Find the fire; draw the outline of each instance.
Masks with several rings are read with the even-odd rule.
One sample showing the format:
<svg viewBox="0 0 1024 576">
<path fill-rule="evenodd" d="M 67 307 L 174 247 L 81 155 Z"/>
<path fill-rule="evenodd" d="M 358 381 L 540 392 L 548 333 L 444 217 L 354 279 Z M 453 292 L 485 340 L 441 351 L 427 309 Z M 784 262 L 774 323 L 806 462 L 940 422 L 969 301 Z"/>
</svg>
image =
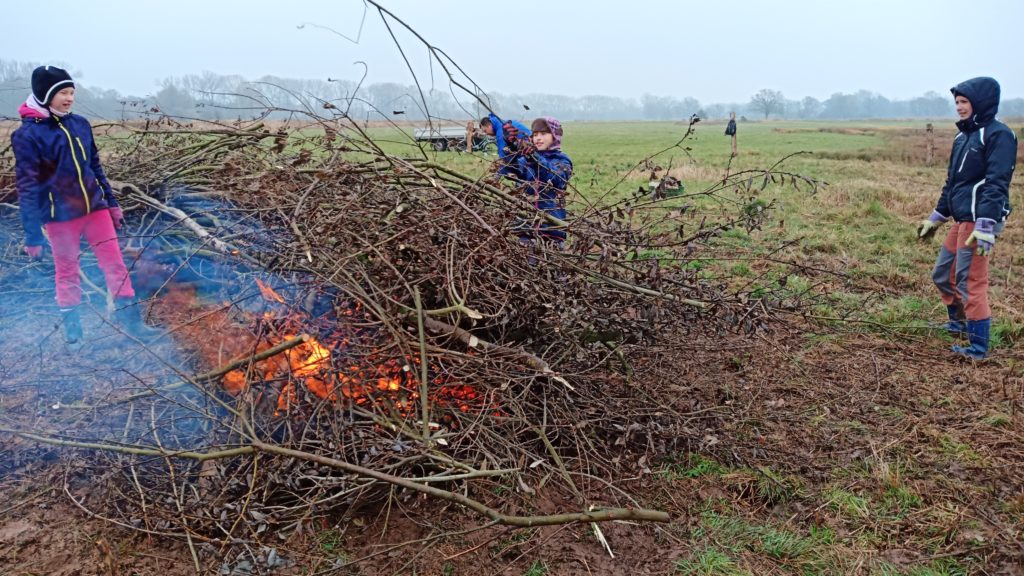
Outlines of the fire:
<svg viewBox="0 0 1024 576">
<path fill-rule="evenodd" d="M 268 285 L 264 283 L 258 278 L 255 281 L 260 292 L 264 299 L 270 302 L 276 302 L 282 304 L 286 303 L 285 299 L 281 296 Z"/>
<path fill-rule="evenodd" d="M 442 403 L 449 403 L 458 407 L 458 410 L 463 413 L 468 413 L 475 404 L 481 399 L 479 393 L 473 387 L 466 385 L 451 385 L 442 387 L 439 391 L 438 398 L 435 400 Z"/>
<path fill-rule="evenodd" d="M 333 379 L 329 377 L 328 371 L 330 367 L 331 351 L 315 339 L 311 339 L 306 342 L 288 351 L 288 363 L 293 377 L 302 379 L 307 389 L 320 399 L 336 401 Z M 297 401 L 296 381 L 290 378 L 278 398 L 277 411 L 287 410 L 289 406 Z M 286 336 L 285 341 L 294 337 Z"/>
<path fill-rule="evenodd" d="M 245 374 L 239 370 L 234 370 L 224 375 L 222 385 L 226 391 L 233 396 L 237 396 L 246 389 L 247 385 Z"/>
<path fill-rule="evenodd" d="M 331 352 L 314 339 L 310 339 L 308 342 L 295 348 L 290 351 L 290 364 L 295 376 L 300 377 L 305 377 L 315 375 L 329 366 L 329 362 L 331 357 Z M 295 337 L 293 336 L 286 336 L 285 341 Z"/>
<path fill-rule="evenodd" d="M 239 369 L 226 373 L 221 384 L 227 393 L 236 396 L 247 390 L 252 382 L 261 380 L 265 383 L 284 382 L 277 397 L 275 416 L 288 413 L 302 402 L 304 390 L 313 398 L 332 403 L 367 408 L 384 408 L 403 417 L 419 417 L 421 390 L 419 359 L 379 358 L 380 352 L 373 352 L 365 356 L 353 356 L 349 347 L 349 340 L 343 334 L 348 323 L 362 315 L 361 307 L 356 304 L 341 311 L 338 330 L 320 339 L 311 337 L 282 353 L 254 365 L 249 372 Z M 483 406 L 483 397 L 471 386 L 452 383 L 439 367 L 430 366 L 429 389 L 431 404 L 466 414 Z M 276 316 L 265 311 L 263 321 L 297 330 L 310 320 L 304 315 L 291 313 Z M 279 309 L 278 304 L 288 306 L 283 297 L 258 279 L 257 285 L 264 299 L 272 306 Z M 257 346 L 258 352 L 295 337 L 286 331 Z"/>
</svg>

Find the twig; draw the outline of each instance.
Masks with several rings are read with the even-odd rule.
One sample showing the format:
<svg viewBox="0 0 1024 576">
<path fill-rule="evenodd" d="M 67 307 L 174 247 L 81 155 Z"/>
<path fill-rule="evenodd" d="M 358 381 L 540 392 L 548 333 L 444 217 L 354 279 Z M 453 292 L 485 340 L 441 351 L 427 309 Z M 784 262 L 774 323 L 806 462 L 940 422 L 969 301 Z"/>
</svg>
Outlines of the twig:
<svg viewBox="0 0 1024 576">
<path fill-rule="evenodd" d="M 456 493 L 430 486 L 426 483 L 396 476 L 333 458 L 267 443 L 255 438 L 250 438 L 250 444 L 233 449 L 206 453 L 187 451 L 170 451 L 155 447 L 128 447 L 108 444 L 65 441 L 8 429 L 0 429 L 0 432 L 15 434 L 24 438 L 48 444 L 168 458 L 188 458 L 200 461 L 213 458 L 221 458 L 251 453 L 257 451 L 318 463 L 361 476 L 374 479 L 462 505 L 501 524 L 523 527 L 626 520 L 661 522 L 668 522 L 670 518 L 666 512 L 645 509 L 623 508 L 611 508 L 569 513 L 537 516 L 522 516 L 506 515 L 478 501 Z"/>
<path fill-rule="evenodd" d="M 490 352 L 496 352 L 516 358 L 540 373 L 560 383 L 572 392 L 576 390 L 565 378 L 558 375 L 547 362 L 532 354 L 523 350 L 517 350 L 482 340 L 464 329 L 429 318 L 424 318 L 423 321 L 427 328 L 433 331 L 454 336 L 470 348 L 477 348 Z"/>
<path fill-rule="evenodd" d="M 526 527 L 621 520 L 668 522 L 670 518 L 667 513 L 653 510 L 625 508 L 613 508 L 582 512 L 537 516 L 511 516 L 503 514 L 477 501 L 462 495 L 387 474 L 339 460 L 266 443 L 255 439 L 252 446 L 259 450 L 323 464 L 360 475 L 376 479 L 419 492 L 444 500 L 451 501 L 466 507 L 502 524 L 513 526 Z"/>
<path fill-rule="evenodd" d="M 414 300 L 416 308 L 420 358 L 420 397 L 423 441 L 429 444 L 430 434 L 430 415 L 428 381 L 428 369 L 426 345 L 426 333 L 424 327 L 424 317 L 420 293 L 418 288 L 414 288 Z"/>
</svg>

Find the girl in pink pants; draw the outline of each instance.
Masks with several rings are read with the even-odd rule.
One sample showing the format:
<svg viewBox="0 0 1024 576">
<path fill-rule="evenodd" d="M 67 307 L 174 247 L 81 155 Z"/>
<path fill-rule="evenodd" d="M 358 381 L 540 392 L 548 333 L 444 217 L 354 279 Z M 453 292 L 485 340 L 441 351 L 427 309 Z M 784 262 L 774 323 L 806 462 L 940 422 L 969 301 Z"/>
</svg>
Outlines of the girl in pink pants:
<svg viewBox="0 0 1024 576">
<path fill-rule="evenodd" d="M 65 70 L 52 66 L 41 66 L 34 70 L 32 77 L 32 93 L 19 110 L 23 123 L 12 135 L 20 213 L 25 234 L 25 252 L 34 259 L 40 259 L 45 242 L 44 227 L 49 238 L 55 260 L 56 298 L 61 309 L 66 340 L 71 344 L 82 338 L 79 306 L 81 299 L 79 263 L 81 237 L 85 238 L 94 252 L 116 303 L 115 318 L 129 333 L 139 337 L 152 335 L 142 322 L 132 286 L 117 240 L 116 231 L 123 223 L 122 213 L 101 165 L 90 123 L 84 118 L 70 112 L 75 96 L 74 82 Z"/>
<path fill-rule="evenodd" d="M 57 304 L 63 309 L 75 308 L 81 301 L 80 275 L 79 270 L 80 244 L 83 235 L 96 256 L 100 267 L 104 274 L 107 286 L 116 299 L 132 299 L 135 295 L 119 246 L 112 217 L 109 209 L 94 211 L 87 215 L 66 222 L 48 222 L 45 227 L 54 256 Z"/>
</svg>

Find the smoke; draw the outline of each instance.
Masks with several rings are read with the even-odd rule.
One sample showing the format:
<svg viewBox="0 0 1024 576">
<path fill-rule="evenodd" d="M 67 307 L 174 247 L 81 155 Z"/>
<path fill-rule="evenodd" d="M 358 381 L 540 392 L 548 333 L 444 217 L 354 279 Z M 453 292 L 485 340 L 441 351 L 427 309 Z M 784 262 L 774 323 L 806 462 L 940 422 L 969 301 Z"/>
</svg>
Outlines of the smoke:
<svg viewBox="0 0 1024 576">
<path fill-rule="evenodd" d="M 5 203 L 0 210 L 0 397 L 12 421 L 22 421 L 31 414 L 53 432 L 77 439 L 153 443 L 152 436 L 159 427 L 165 447 L 195 447 L 225 413 L 208 392 L 187 383 L 192 375 L 216 361 L 226 361 L 223 341 L 232 342 L 244 349 L 245 340 L 253 341 L 243 323 L 264 308 L 256 287 L 239 280 L 248 270 L 212 253 L 193 236 L 184 233 L 178 220 L 157 211 L 127 210 L 127 227 L 121 231 L 121 245 L 146 320 L 163 332 L 159 338 L 143 342 L 135 338 L 114 320 L 103 276 L 85 242 L 80 260 L 83 295 L 80 309 L 84 338 L 76 344 L 66 344 L 56 301 L 52 255 L 47 247 L 40 261 L 32 261 L 21 250 L 23 236 L 17 206 Z M 230 235 L 260 236 L 260 225 L 224 202 L 210 200 L 187 189 L 158 190 L 167 204 Z M 127 398 L 150 397 L 152 414 L 141 414 L 117 409 Z M 204 308 L 219 311 L 218 324 L 204 323 L 207 332 L 196 333 L 194 315 Z M 168 309 L 178 313 L 179 324 L 170 324 Z"/>
</svg>

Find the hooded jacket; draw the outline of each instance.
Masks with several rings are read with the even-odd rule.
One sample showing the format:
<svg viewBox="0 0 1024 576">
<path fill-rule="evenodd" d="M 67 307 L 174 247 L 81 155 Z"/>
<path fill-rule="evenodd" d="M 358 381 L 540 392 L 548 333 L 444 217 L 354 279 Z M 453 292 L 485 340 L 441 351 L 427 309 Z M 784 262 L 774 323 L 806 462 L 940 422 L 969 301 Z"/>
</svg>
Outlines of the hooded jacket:
<svg viewBox="0 0 1024 576">
<path fill-rule="evenodd" d="M 87 215 L 95 211 L 119 206 L 101 165 L 91 126 L 84 117 L 69 113 L 60 117 L 42 109 L 24 104 L 19 110 L 23 124 L 10 136 L 15 157 L 15 173 L 22 223 L 26 235 L 25 244 L 29 246 L 43 245 L 42 225 L 46 223 L 68 221 Z"/>
<path fill-rule="evenodd" d="M 503 127 L 505 123 L 502 119 L 491 112 L 488 116 L 494 132 L 495 143 L 498 151 L 499 159 L 507 161 L 510 157 L 514 156 L 518 147 L 517 143 L 509 141 Z M 519 138 L 528 140 L 531 135 L 531 130 L 520 122 L 512 120 L 508 122 L 519 131 Z M 504 166 L 499 170 L 499 174 L 506 174 L 510 171 Z"/>
<path fill-rule="evenodd" d="M 960 132 L 954 139 L 946 181 L 935 209 L 944 217 L 953 217 L 956 222 L 973 222 L 986 217 L 1000 223 L 1011 211 L 1009 200 L 1009 185 L 1014 171 L 1017 152 L 1017 139 L 1015 133 L 1004 124 L 995 119 L 998 109 L 1000 94 L 999 84 L 992 78 L 980 77 L 968 80 L 950 89 L 954 96 L 962 95 L 970 101 L 973 111 L 972 117 L 956 122 Z"/>
</svg>

